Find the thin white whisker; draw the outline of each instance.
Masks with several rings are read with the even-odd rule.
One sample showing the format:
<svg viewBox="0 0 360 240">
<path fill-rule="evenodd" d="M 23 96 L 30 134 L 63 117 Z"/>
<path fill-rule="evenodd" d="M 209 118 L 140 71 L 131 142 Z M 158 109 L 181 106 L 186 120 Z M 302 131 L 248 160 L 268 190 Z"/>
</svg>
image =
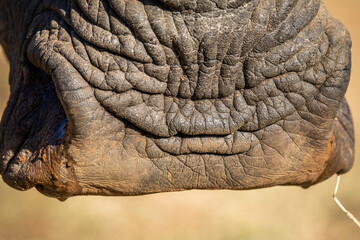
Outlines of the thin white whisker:
<svg viewBox="0 0 360 240">
<path fill-rule="evenodd" d="M 360 229 L 360 222 L 352 213 L 348 211 L 338 199 L 337 196 L 336 197 L 339 188 L 340 180 L 340 175 L 337 176 L 337 181 L 333 195 L 333 198 L 334 200 L 343 212 L 346 213 L 346 214 Z"/>
</svg>

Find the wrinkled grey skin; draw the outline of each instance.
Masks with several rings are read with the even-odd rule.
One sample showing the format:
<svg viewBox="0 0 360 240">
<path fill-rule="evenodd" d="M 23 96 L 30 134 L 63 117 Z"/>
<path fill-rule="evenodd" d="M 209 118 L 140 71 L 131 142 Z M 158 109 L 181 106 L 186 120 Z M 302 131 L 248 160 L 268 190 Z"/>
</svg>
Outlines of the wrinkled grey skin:
<svg viewBox="0 0 360 240">
<path fill-rule="evenodd" d="M 77 195 L 133 195 L 191 189 L 248 189 L 282 185 L 296 185 L 307 187 L 326 179 L 335 173 L 345 173 L 353 165 L 354 143 L 352 118 L 344 96 L 349 82 L 351 64 L 350 37 L 343 25 L 330 15 L 320 0 L 0 0 L 1 41 L 11 64 L 10 82 L 11 96 L 1 122 L 0 135 L 0 172 L 5 182 L 14 188 L 25 190 L 35 186 L 41 193 L 61 199 Z"/>
</svg>

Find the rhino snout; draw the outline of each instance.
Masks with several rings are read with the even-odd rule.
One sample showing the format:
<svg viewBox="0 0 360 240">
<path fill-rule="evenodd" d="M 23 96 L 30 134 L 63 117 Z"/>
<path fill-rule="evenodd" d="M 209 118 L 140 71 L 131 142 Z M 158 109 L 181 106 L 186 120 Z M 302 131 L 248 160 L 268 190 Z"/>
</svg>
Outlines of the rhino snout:
<svg viewBox="0 0 360 240">
<path fill-rule="evenodd" d="M 320 0 L 268 1 L 199 1 L 195 0 L 127 1 L 36 0 L 26 5 L 23 1 L 10 2 L 0 1 L 1 24 L 8 27 L 1 28 L 0 40 L 7 52 L 11 65 L 10 83 L 12 91 L 0 128 L 0 171 L 5 182 L 21 191 L 34 187 L 46 195 L 61 198 L 79 195 L 133 195 L 192 189 L 249 189 L 283 185 L 310 186 L 326 179 L 332 175 L 345 173 L 352 167 L 354 155 L 354 135 L 351 115 L 344 96 L 350 79 L 351 61 L 351 39 L 345 27 L 328 12 Z"/>
</svg>

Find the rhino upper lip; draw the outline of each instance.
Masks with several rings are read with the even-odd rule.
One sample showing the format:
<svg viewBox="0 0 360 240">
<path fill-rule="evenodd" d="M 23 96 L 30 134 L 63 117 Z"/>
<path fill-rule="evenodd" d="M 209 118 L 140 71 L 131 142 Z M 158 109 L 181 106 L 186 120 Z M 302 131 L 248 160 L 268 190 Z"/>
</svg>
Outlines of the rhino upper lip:
<svg viewBox="0 0 360 240">
<path fill-rule="evenodd" d="M 95 89 L 95 96 L 104 108 L 120 121 L 124 121 L 128 125 L 132 125 L 142 132 L 145 132 L 147 136 L 155 140 L 158 146 L 164 151 L 174 155 L 181 154 L 186 154 L 192 151 L 189 147 L 179 152 L 174 151 L 174 147 L 170 147 L 171 143 L 179 142 L 179 139 L 185 139 L 185 141 L 192 138 L 195 141 L 200 141 L 212 138 L 214 139 L 225 138 L 229 136 L 249 132 L 255 132 L 263 128 L 271 125 L 295 112 L 294 107 L 288 112 L 277 119 L 272 119 L 265 124 L 261 123 L 256 127 L 252 126 L 243 126 L 247 124 L 250 125 L 252 121 L 255 117 L 256 111 L 252 111 L 251 115 L 247 112 L 248 118 L 235 129 L 217 129 L 218 132 L 206 132 L 207 129 L 201 131 L 197 134 L 192 134 L 191 131 L 184 132 L 178 129 L 186 128 L 177 122 L 176 121 L 173 125 L 178 127 L 174 133 L 159 133 L 155 130 L 156 126 L 151 126 L 147 128 L 143 127 L 149 124 L 137 125 L 138 119 L 134 120 L 129 116 L 125 116 L 121 115 L 126 111 L 116 111 L 116 106 L 102 102 L 101 102 L 103 94 L 113 94 L 113 96 L 120 93 L 109 91 L 104 91 L 98 88 L 88 81 L 89 86 Z M 50 16 L 58 21 L 59 21 L 59 30 L 62 26 L 62 24 L 67 24 L 71 27 L 70 20 L 66 18 L 69 16 L 63 16 L 55 6 L 50 6 L 46 12 L 41 12 L 31 25 L 34 25 L 32 31 L 36 30 L 39 27 L 35 25 L 38 24 L 43 27 L 44 23 L 42 20 L 43 15 Z M 266 88 L 271 84 L 276 85 L 271 78 L 269 78 L 251 89 L 242 89 L 240 95 L 248 94 L 247 92 L 253 93 L 262 87 Z M 56 51 L 62 55 L 66 59 L 71 62 L 71 57 L 65 54 L 69 54 L 69 52 L 65 45 L 62 52 L 63 45 L 58 42 L 53 45 L 56 45 Z M 86 43 L 86 35 L 79 33 L 75 28 L 75 32 L 71 33 L 73 38 L 80 39 L 85 38 Z M 227 150 L 221 150 L 221 154 L 231 154 L 231 151 Z M 141 89 L 135 89 L 140 94 L 147 94 L 150 96 L 152 94 L 142 92 Z M 125 57 L 125 61 L 132 61 L 136 62 L 136 60 Z M 137 114 L 133 115 L 134 116 L 143 114 L 142 112 L 136 110 Z M 211 149 L 210 153 L 216 153 L 217 149 Z M 54 144 L 51 140 L 47 140 L 47 144 Z M 183 101 L 184 99 L 173 98 L 178 101 Z M 90 39 L 86 44 L 92 45 Z M 52 130 L 55 131 L 54 135 L 58 135 L 57 130 Z M 239 115 L 246 115 L 240 111 Z M 76 69 L 78 70 L 81 76 L 81 69 Z M 200 131 L 193 126 L 192 126 L 196 131 Z M 277 86 L 271 86 L 276 90 Z M 111 97 L 105 96 L 106 100 Z M 199 150 L 193 149 L 194 153 Z M 28 38 L 26 44 L 31 40 Z M 73 20 L 72 24 L 77 24 Z M 244 151 L 248 148 L 244 149 L 238 151 Z M 192 99 L 188 100 L 193 103 Z M 63 133 L 60 138 L 64 137 Z M 64 26 L 65 30 L 68 26 Z M 28 36 L 32 36 L 33 32 Z M 55 94 L 54 90 L 51 94 Z M 94 46 L 96 50 L 96 43 Z M 233 101 L 235 102 L 235 96 Z M 61 120 L 59 124 L 61 126 Z M 159 124 L 158 122 L 153 124 Z M 19 147 L 20 150 L 23 147 Z M 205 99 L 204 102 L 208 100 Z"/>
</svg>

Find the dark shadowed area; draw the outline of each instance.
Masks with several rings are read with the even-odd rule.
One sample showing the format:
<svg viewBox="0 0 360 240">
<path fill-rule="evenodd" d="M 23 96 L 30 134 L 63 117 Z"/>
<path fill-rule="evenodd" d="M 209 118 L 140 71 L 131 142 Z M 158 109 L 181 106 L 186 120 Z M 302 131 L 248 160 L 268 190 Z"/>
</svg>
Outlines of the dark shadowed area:
<svg viewBox="0 0 360 240">
<path fill-rule="evenodd" d="M 263 240 L 270 239 L 306 239 L 313 240 L 358 239 L 360 231 L 336 205 L 331 197 L 337 178 L 333 177 L 325 182 L 305 190 L 298 187 L 279 187 L 250 191 L 191 191 L 176 193 L 166 193 L 136 197 L 78 197 L 72 198 L 63 203 L 43 196 L 34 189 L 26 192 L 15 191 L 0 180 L 0 239 L 147 239 L 259 239 Z M 352 76 L 347 98 L 353 112 L 356 138 L 356 160 L 353 169 L 342 178 L 338 197 L 354 215 L 360 218 L 360 163 L 358 158 L 360 150 L 360 94 L 360 29 L 358 25 L 360 21 L 360 0 L 325 0 L 325 4 L 331 13 L 342 21 L 351 34 L 353 43 L 353 55 Z M 7 79 L 9 68 L 4 56 L 0 57 L 0 113 L 4 110 L 9 92 Z"/>
</svg>

